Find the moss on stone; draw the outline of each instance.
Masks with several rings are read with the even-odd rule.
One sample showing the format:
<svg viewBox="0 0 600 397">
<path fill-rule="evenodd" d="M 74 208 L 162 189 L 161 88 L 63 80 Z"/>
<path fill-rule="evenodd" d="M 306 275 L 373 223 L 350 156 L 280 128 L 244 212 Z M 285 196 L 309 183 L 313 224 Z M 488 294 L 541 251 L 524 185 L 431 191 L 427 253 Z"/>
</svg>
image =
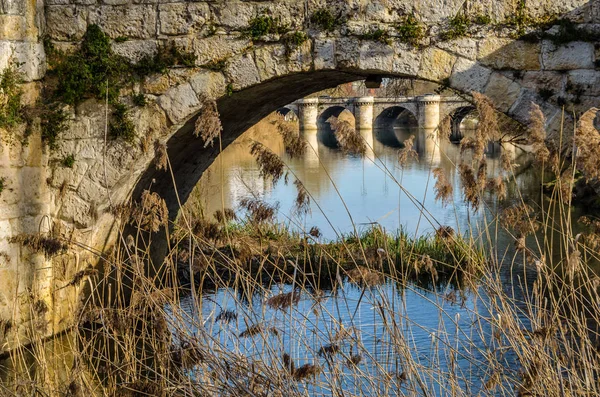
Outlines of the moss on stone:
<svg viewBox="0 0 600 397">
<path fill-rule="evenodd" d="M 254 18 L 249 21 L 249 25 L 243 32 L 244 35 L 253 39 L 253 40 L 257 40 L 267 35 L 274 34 L 283 34 L 289 31 L 289 29 L 281 24 L 280 20 L 269 15 L 261 15 Z"/>
<path fill-rule="evenodd" d="M 73 168 L 73 167 L 75 163 L 75 156 L 72 154 L 71 154 L 64 157 L 61 162 L 61 165 L 66 168 Z"/>
<path fill-rule="evenodd" d="M 449 20 L 449 25 L 448 30 L 442 33 L 441 38 L 444 40 L 452 40 L 463 37 L 467 36 L 471 21 L 465 14 L 460 13 L 455 16 Z"/>
<path fill-rule="evenodd" d="M 413 45 L 417 45 L 425 36 L 425 29 L 424 25 L 420 23 L 414 15 L 410 14 L 402 17 L 401 21 L 396 27 L 397 32 L 399 41 Z"/>
<path fill-rule="evenodd" d="M 327 31 L 331 31 L 335 30 L 336 26 L 339 25 L 339 18 L 336 18 L 330 10 L 326 8 L 322 8 L 314 12 L 311 18 L 311 22 L 316 25 L 323 30 Z"/>
</svg>

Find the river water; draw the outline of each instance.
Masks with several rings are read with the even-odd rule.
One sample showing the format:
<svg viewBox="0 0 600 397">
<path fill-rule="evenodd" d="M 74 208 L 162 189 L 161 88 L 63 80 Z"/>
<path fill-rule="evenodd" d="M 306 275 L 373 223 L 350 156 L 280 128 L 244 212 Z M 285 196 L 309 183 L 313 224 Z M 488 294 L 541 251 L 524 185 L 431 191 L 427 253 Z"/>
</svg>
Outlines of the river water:
<svg viewBox="0 0 600 397">
<path fill-rule="evenodd" d="M 479 291 L 463 291 L 456 300 L 450 287 L 442 287 L 436 292 L 390 282 L 373 288 L 364 289 L 349 283 L 334 292 L 325 292 L 325 298 L 303 294 L 299 303 L 287 311 L 273 310 L 264 304 L 268 296 L 292 291 L 291 285 L 276 285 L 249 300 L 240 300 L 239 290 L 223 289 L 204 293 L 198 301 L 189 296 L 180 304 L 190 316 L 190 328 L 196 332 L 195 324 L 203 323 L 218 345 L 245 356 L 275 362 L 287 351 L 298 365 L 318 364 L 324 371 L 314 382 L 302 383 L 299 388 L 309 395 L 356 395 L 395 395 L 416 390 L 417 394 L 446 395 L 454 387 L 450 379 L 453 371 L 459 374 L 457 383 L 466 395 L 476 395 L 490 376 L 490 369 L 483 364 L 492 330 L 489 324 L 482 324 L 478 320 L 489 315 L 489 299 Z M 486 193 L 483 208 L 475 213 L 463 199 L 457 167 L 462 155 L 458 144 L 427 138 L 430 133 L 406 127 L 379 129 L 362 133 L 369 147 L 363 158 L 343 153 L 335 144 L 335 139 L 326 131 L 303 133 L 310 146 L 302 159 L 291 159 L 285 155 L 283 145 L 272 125 L 263 121 L 225 150 L 201 180 L 194 198 L 204 206 L 207 215 L 221 208 L 236 208 L 243 197 L 255 197 L 279 206 L 278 220 L 295 230 L 306 231 L 315 226 L 321 230 L 324 242 L 378 225 L 393 233 L 400 228 L 412 235 L 431 234 L 440 226 L 452 226 L 458 233 L 479 238 L 483 230 L 484 217 L 491 220 L 501 207 L 522 200 L 537 207 L 541 199 L 540 180 L 534 169 L 521 167 L 509 184 L 508 200 L 500 203 L 492 193 Z M 292 183 L 273 185 L 262 178 L 248 147 L 253 140 L 261 141 L 284 159 L 293 178 L 299 178 L 312 197 L 311 213 L 299 216 L 294 210 L 296 189 Z M 353 329 L 354 337 L 338 344 L 346 360 L 358 351 L 364 352 L 359 366 L 344 364 L 344 358 L 332 359 L 317 353 L 342 330 Z M 521 278 L 533 280 L 536 274 L 516 263 L 502 271 L 503 284 L 514 287 L 515 301 L 523 301 Z M 441 167 L 454 188 L 452 204 L 445 205 L 435 200 L 434 181 L 431 169 Z M 401 354 L 395 350 L 400 335 L 418 366 L 412 373 L 422 377 L 421 391 L 413 389 L 402 378 L 409 370 Z M 398 162 L 398 150 L 411 134 L 417 135 L 418 160 L 401 167 Z M 239 333 L 258 322 L 281 331 L 276 335 L 240 339 Z M 513 240 L 500 233 L 494 240 L 496 252 L 511 261 L 514 253 Z M 496 176 L 500 171 L 500 149 L 491 147 L 487 154 L 489 176 Z M 508 146 L 513 163 L 524 165 L 530 163 L 528 154 L 519 148 Z M 216 319 L 219 313 L 226 310 L 237 313 L 237 320 L 226 324 Z M 513 356 L 507 355 L 502 358 L 505 367 L 517 371 Z M 523 327 L 528 327 L 527 319 L 522 317 Z"/>
</svg>

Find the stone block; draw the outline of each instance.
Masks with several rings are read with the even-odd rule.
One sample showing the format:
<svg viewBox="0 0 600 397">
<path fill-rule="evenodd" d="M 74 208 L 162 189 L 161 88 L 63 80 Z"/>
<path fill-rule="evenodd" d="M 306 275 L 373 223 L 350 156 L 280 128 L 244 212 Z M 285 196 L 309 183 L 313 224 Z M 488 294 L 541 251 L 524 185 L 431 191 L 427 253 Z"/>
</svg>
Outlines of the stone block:
<svg viewBox="0 0 600 397">
<path fill-rule="evenodd" d="M 451 87 L 463 92 L 468 93 L 474 91 L 479 92 L 483 92 L 487 84 L 492 73 L 491 70 L 482 66 L 478 62 L 463 58 L 458 58 L 454 65 L 453 71 L 450 80 Z"/>
<path fill-rule="evenodd" d="M 154 40 L 130 40 L 120 43 L 112 42 L 112 48 L 115 53 L 124 57 L 135 64 L 145 57 L 155 55 L 158 51 L 158 42 Z"/>
<path fill-rule="evenodd" d="M 165 112 L 173 124 L 178 124 L 183 122 L 193 115 L 200 107 L 200 103 L 197 95 L 189 83 L 186 83 L 170 89 L 164 94 L 157 99 L 157 102 Z"/>
<path fill-rule="evenodd" d="M 542 62 L 545 70 L 560 70 L 589 69 L 594 69 L 594 60 L 595 56 L 593 43 L 583 42 L 573 42 L 560 46 L 556 46 L 549 41 L 544 41 L 542 53 Z"/>
<path fill-rule="evenodd" d="M 217 61 L 225 60 L 235 55 L 237 55 L 243 52 L 252 46 L 252 42 L 247 39 L 222 35 L 216 35 L 205 38 L 198 38 L 193 41 L 192 46 L 194 52 L 197 57 L 196 64 L 202 65 Z"/>
<path fill-rule="evenodd" d="M 335 50 L 335 55 L 336 63 L 337 67 L 344 68 L 349 68 L 353 69 L 359 67 L 360 55 L 360 50 L 362 43 L 360 39 L 356 37 L 344 37 L 336 39 Z"/>
<path fill-rule="evenodd" d="M 287 74 L 288 70 L 286 56 L 287 51 L 285 45 L 280 44 L 257 47 L 254 52 L 256 63 L 261 81 L 269 80 L 269 79 Z"/>
<path fill-rule="evenodd" d="M 289 51 L 287 58 L 289 72 L 296 72 L 309 71 L 313 66 L 313 59 L 312 55 L 313 53 L 311 40 L 308 40 L 299 46 Z"/>
<path fill-rule="evenodd" d="M 600 71 L 592 70 L 576 70 L 568 72 L 567 79 L 568 84 L 572 87 L 577 87 L 583 89 L 583 95 L 590 96 L 600 96 Z M 599 107 L 600 105 L 598 103 L 594 106 Z"/>
<path fill-rule="evenodd" d="M 450 53 L 458 56 L 472 60 L 476 60 L 478 53 L 478 48 L 477 43 L 479 42 L 472 38 L 468 38 L 460 38 L 453 40 L 447 41 L 443 41 L 436 43 L 437 47 Z"/>
<path fill-rule="evenodd" d="M 482 40 L 479 45 L 478 60 L 484 65 L 499 70 L 505 69 L 516 70 L 538 70 L 542 67 L 540 61 L 541 45 L 538 43 L 530 43 L 522 41 L 492 37 L 489 37 Z"/>
<path fill-rule="evenodd" d="M 26 26 L 27 25 L 25 17 L 18 15 L 4 15 L 0 14 L 0 40 L 10 40 L 15 41 L 22 40 L 26 40 L 27 37 Z"/>
<path fill-rule="evenodd" d="M 445 79 L 449 78 L 452 72 L 454 64 L 457 58 L 457 57 L 445 51 L 435 48 L 429 48 L 422 52 L 422 56 L 420 66 L 418 73 L 418 77 L 428 80 L 439 82 L 441 82 Z"/>
<path fill-rule="evenodd" d="M 193 89 L 199 96 L 204 95 L 210 98 L 216 99 L 224 95 L 226 90 L 226 83 L 225 78 L 222 73 L 207 71 L 200 71 L 191 77 L 190 84 Z"/>
<path fill-rule="evenodd" d="M 159 33 L 165 35 L 184 35 L 199 31 L 205 23 L 210 13 L 209 6 L 205 3 L 169 3 L 169 4 L 159 4 Z"/>
<path fill-rule="evenodd" d="M 231 60 L 225 70 L 225 74 L 231 82 L 233 90 L 239 90 L 260 83 L 260 75 L 257 67 L 251 54 L 246 54 L 236 57 L 235 59 Z"/>
<path fill-rule="evenodd" d="M 89 22 L 100 26 L 106 34 L 113 38 L 124 37 L 142 39 L 152 38 L 156 36 L 156 16 L 155 6 L 147 4 L 141 4 L 137 5 L 129 4 L 128 6 L 118 7 L 108 5 L 96 7 L 90 10 L 89 17 Z"/>
<path fill-rule="evenodd" d="M 389 45 L 377 42 L 364 42 L 360 48 L 359 53 L 359 66 L 361 70 L 367 70 L 387 72 L 393 68 L 393 65 L 395 56 L 394 49 Z"/>
<path fill-rule="evenodd" d="M 519 96 L 509 111 L 509 116 L 522 123 L 525 124 L 529 123 L 533 103 L 539 105 L 545 117 L 547 125 L 551 123 L 556 115 L 560 112 L 559 108 L 543 100 L 535 91 L 527 89 L 522 89 Z"/>
<path fill-rule="evenodd" d="M 559 94 L 563 90 L 565 77 L 564 74 L 550 71 L 528 71 L 523 74 L 521 81 L 521 85 L 526 88 L 537 90 L 542 89 L 550 89 Z"/>
<path fill-rule="evenodd" d="M 73 223 L 79 227 L 88 227 L 92 225 L 94 221 L 94 215 L 90 204 L 82 199 L 74 192 L 67 192 L 62 200 L 62 204 L 59 211 L 59 217 L 62 219 Z"/>
<path fill-rule="evenodd" d="M 213 18 L 217 24 L 231 30 L 240 30 L 249 26 L 250 21 L 257 13 L 254 4 L 243 2 L 231 2 L 218 3 L 212 3 L 211 5 Z"/>
<path fill-rule="evenodd" d="M 87 28 L 87 23 L 88 11 L 86 7 L 68 6 L 46 6 L 46 32 L 51 39 L 61 41 L 80 40 L 84 35 Z"/>
<path fill-rule="evenodd" d="M 330 38 L 331 39 L 315 39 L 314 50 L 314 66 L 316 70 L 333 69 L 335 68 L 335 40 Z"/>
</svg>

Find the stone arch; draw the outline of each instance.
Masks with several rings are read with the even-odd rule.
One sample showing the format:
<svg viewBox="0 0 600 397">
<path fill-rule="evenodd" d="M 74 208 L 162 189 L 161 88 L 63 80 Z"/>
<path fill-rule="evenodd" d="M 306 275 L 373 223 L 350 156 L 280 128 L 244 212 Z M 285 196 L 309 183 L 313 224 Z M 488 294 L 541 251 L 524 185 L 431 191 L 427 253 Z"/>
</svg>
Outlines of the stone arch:
<svg viewBox="0 0 600 397">
<path fill-rule="evenodd" d="M 398 105 L 385 108 L 374 120 L 374 128 L 380 128 L 393 127 L 396 123 L 400 122 L 405 121 L 414 126 L 418 126 L 418 116 L 410 107 L 406 106 Z"/>
<path fill-rule="evenodd" d="M 317 125 L 318 129 L 317 134 L 319 141 L 323 143 L 326 146 L 334 148 L 338 146 L 338 144 L 333 130 L 328 121 L 331 117 L 336 117 L 340 118 L 343 114 L 345 115 L 352 114 L 352 120 L 347 120 L 352 124 L 353 128 L 356 124 L 355 113 L 345 105 L 337 105 L 326 106 L 317 118 Z"/>
<path fill-rule="evenodd" d="M 451 131 L 450 140 L 453 142 L 459 142 L 463 137 L 463 133 L 460 128 L 462 123 L 466 117 L 477 112 L 476 106 L 464 106 L 457 109 L 450 115 L 451 119 Z"/>
<path fill-rule="evenodd" d="M 281 108 L 276 111 L 279 115 L 283 116 L 286 121 L 294 121 L 298 120 L 298 116 L 296 111 L 293 109 L 289 107 L 285 107 Z"/>
</svg>

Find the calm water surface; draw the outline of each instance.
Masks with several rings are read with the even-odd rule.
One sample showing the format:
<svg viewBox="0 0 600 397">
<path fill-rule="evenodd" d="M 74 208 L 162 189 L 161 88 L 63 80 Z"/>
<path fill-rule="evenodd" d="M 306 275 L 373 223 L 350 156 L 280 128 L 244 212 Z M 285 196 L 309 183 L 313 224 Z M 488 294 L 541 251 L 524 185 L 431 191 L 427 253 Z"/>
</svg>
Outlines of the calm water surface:
<svg viewBox="0 0 600 397">
<path fill-rule="evenodd" d="M 449 370 L 450 346 L 458 352 L 456 369 L 466 381 L 460 385 L 471 394 L 482 388 L 490 370 L 480 363 L 485 360 L 482 354 L 489 347 L 481 338 L 488 339 L 492 331 L 488 323 L 479 329 L 475 319 L 488 314 L 488 300 L 481 292 L 467 292 L 455 302 L 443 298 L 451 291 L 448 286 L 435 293 L 410 286 L 402 288 L 392 282 L 366 290 L 347 283 L 335 292 L 326 292 L 323 299 L 304 293 L 299 304 L 285 312 L 270 309 L 263 304 L 269 296 L 293 290 L 290 285 L 280 285 L 242 300 L 237 290 L 225 289 L 204 293 L 197 302 L 190 296 L 182 302 L 183 308 L 197 321 L 203 320 L 206 329 L 217 341 L 235 352 L 251 357 L 276 359 L 287 351 L 298 364 L 315 363 L 326 369 L 319 379 L 338 384 L 348 395 L 395 394 L 404 390 L 396 376 L 407 370 L 390 342 L 401 334 L 424 375 L 430 369 L 446 375 Z M 292 160 L 285 156 L 282 144 L 268 124 L 261 124 L 226 150 L 201 180 L 199 193 L 208 214 L 223 207 L 235 209 L 243 197 L 258 197 L 279 207 L 278 220 L 297 230 L 307 230 L 316 225 L 322 232 L 325 240 L 367 229 L 376 223 L 392 233 L 400 228 L 414 235 L 432 233 L 441 225 L 450 226 L 464 234 L 480 235 L 484 217 L 491 219 L 500 205 L 492 194 L 487 194 L 482 210 L 474 213 L 463 200 L 457 168 L 461 155 L 458 145 L 426 138 L 427 133 L 401 128 L 371 131 L 362 134 L 370 147 L 364 159 L 342 153 L 331 136 L 324 132 L 303 134 L 310 146 L 305 158 Z M 293 211 L 296 192 L 293 183 L 272 185 L 261 178 L 255 162 L 248 152 L 248 146 L 252 139 L 260 140 L 286 160 L 291 176 L 300 179 L 312 196 L 311 214 L 299 216 Z M 332 382 L 335 364 L 315 353 L 340 331 L 340 327 L 356 329 L 355 339 L 340 344 L 346 358 L 361 348 L 368 353 L 357 368 L 343 367 L 340 377 Z M 540 184 L 533 172 L 524 171 L 509 184 L 509 196 L 515 200 L 517 189 L 526 201 L 537 207 L 540 200 Z M 453 203 L 445 206 L 435 200 L 434 179 L 430 170 L 441 166 L 454 188 Z M 398 164 L 398 151 L 409 134 L 416 134 L 419 159 L 402 167 Z M 239 339 L 240 332 L 255 323 L 267 324 L 281 331 L 276 335 Z M 490 147 L 488 154 L 488 174 L 495 177 L 500 171 L 500 151 Z M 425 383 L 434 395 L 445 395 L 448 379 L 426 378 Z M 229 325 L 214 320 L 223 309 L 238 312 L 238 319 Z M 515 164 L 529 163 L 527 153 L 510 146 L 509 151 Z M 302 385 L 310 395 L 330 395 L 332 391 L 322 389 L 317 382 Z M 499 235 L 496 243 L 499 251 L 513 252 L 512 240 Z M 521 284 L 510 270 L 506 269 L 503 280 L 508 287 Z M 506 355 L 501 358 L 507 367 L 516 370 L 513 357 Z M 518 285 L 515 289 L 516 298 L 522 297 Z M 386 326 L 393 318 L 397 326 Z M 523 318 L 523 327 L 529 326 Z M 382 373 L 390 374 L 389 380 Z"/>
</svg>

